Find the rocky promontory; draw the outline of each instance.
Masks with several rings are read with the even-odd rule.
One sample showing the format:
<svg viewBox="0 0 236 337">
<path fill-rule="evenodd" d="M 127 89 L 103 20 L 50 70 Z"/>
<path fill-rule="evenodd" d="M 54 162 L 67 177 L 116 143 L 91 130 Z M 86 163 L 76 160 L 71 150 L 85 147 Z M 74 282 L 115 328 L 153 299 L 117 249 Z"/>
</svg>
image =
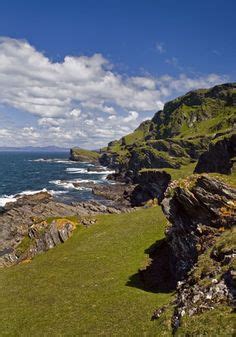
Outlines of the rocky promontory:
<svg viewBox="0 0 236 337">
<path fill-rule="evenodd" d="M 92 151 L 79 148 L 72 148 L 70 151 L 70 160 L 75 161 L 85 162 L 97 164 L 99 163 L 99 153 L 95 151 Z"/>
<path fill-rule="evenodd" d="M 66 204 L 55 201 L 49 193 L 45 192 L 41 192 L 33 195 L 19 197 L 16 202 L 12 202 L 5 205 L 4 209 L 0 214 L 0 267 L 18 263 L 26 259 L 31 258 L 37 254 L 47 250 L 64 241 L 71 236 L 72 232 L 78 223 L 87 226 L 95 222 L 93 217 L 95 214 L 108 213 L 106 214 L 125 212 L 130 211 L 130 208 L 124 205 L 107 204 L 106 205 L 93 200 L 85 202 Z"/>
</svg>

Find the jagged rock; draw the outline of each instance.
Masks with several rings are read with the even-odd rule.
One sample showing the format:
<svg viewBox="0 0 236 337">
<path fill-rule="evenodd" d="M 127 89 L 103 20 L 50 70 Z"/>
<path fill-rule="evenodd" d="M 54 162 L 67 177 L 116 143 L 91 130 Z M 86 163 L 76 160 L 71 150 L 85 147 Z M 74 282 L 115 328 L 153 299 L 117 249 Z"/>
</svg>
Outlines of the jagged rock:
<svg viewBox="0 0 236 337">
<path fill-rule="evenodd" d="M 172 322 L 173 332 L 177 330 L 181 322 L 181 317 L 186 314 L 190 316 L 200 313 L 204 311 L 213 309 L 220 304 L 235 306 L 236 302 L 235 264 L 236 252 L 236 234 L 235 230 L 236 218 L 236 189 L 235 189 L 220 181 L 204 175 L 202 176 L 192 176 L 187 179 L 173 182 L 169 185 L 162 203 L 163 210 L 171 224 L 166 232 L 166 241 L 169 247 L 169 269 L 173 277 L 177 283 L 175 306 Z"/>
<path fill-rule="evenodd" d="M 236 170 L 236 133 L 226 136 L 216 142 L 209 144 L 209 150 L 203 153 L 200 157 L 196 166 L 195 171 L 196 173 L 211 172 L 215 172 L 223 174 L 229 174 Z"/>
<path fill-rule="evenodd" d="M 116 168 L 117 169 L 120 165 L 118 158 L 119 158 L 119 154 L 114 153 L 110 153 L 107 152 L 103 153 L 102 153 L 100 158 L 99 159 L 100 164 L 103 166 L 108 167 L 112 169 Z"/>
<path fill-rule="evenodd" d="M 134 186 L 132 185 L 127 185 L 118 183 L 116 184 L 109 184 L 105 185 L 100 184 L 94 185 L 92 191 L 95 195 L 103 197 L 107 199 L 115 201 L 116 205 L 123 205 L 130 206 L 129 198 L 132 193 Z"/>
<path fill-rule="evenodd" d="M 38 254 L 48 250 L 64 242 L 71 236 L 73 231 L 75 228 L 75 223 L 67 219 L 58 219 L 54 220 L 49 224 L 45 221 L 33 225 L 29 228 L 28 233 L 29 240 L 27 241 L 27 245 L 24 245 L 22 251 L 22 242 L 16 248 L 17 263 L 24 261 L 22 260 L 30 259 L 34 256 Z"/>
<path fill-rule="evenodd" d="M 130 197 L 131 203 L 132 205 L 139 206 L 145 204 L 148 200 L 153 199 L 157 199 L 160 203 L 164 196 L 164 192 L 165 192 L 171 180 L 171 176 L 164 171 L 150 170 L 145 170 L 147 171 L 142 171 L 136 176 L 134 181 L 138 185 L 134 189 Z"/>
<path fill-rule="evenodd" d="M 43 220 L 50 218 L 63 218 L 73 216 L 78 216 L 79 219 L 96 214 L 105 213 L 117 213 L 130 211 L 130 208 L 124 205 L 116 206 L 113 203 L 105 205 L 93 200 L 79 203 L 73 203 L 70 205 L 57 202 L 47 193 L 42 192 L 34 195 L 20 197 L 16 202 L 7 204 L 5 210 L 0 215 L 0 267 L 16 263 L 17 259 L 15 252 L 16 248 L 23 239 L 29 235 L 29 229 L 32 237 L 35 230 L 33 226 L 36 224 L 43 223 Z M 44 242 L 40 241 L 43 247 L 48 247 L 65 240 L 68 236 L 67 227 L 61 229 L 59 228 L 55 229 L 53 223 L 46 235 L 45 233 Z"/>
<path fill-rule="evenodd" d="M 236 247 L 233 247 L 230 256 L 226 251 L 225 254 L 221 254 L 221 261 L 215 260 L 216 256 L 213 254 L 208 258 L 207 262 L 202 259 L 194 267 L 183 282 L 178 282 L 176 293 L 175 308 L 172 320 L 172 326 L 175 331 L 180 324 L 182 316 L 186 314 L 190 316 L 201 313 L 207 310 L 213 310 L 218 304 L 236 307 L 236 283 L 234 278 L 235 274 L 235 269 L 236 251 Z M 218 245 L 227 249 L 230 244 L 236 241 L 236 234 L 233 230 L 232 233 L 227 233 L 230 239 L 229 242 L 225 242 L 225 238 L 220 237 L 216 241 L 216 246 Z M 212 253 L 218 247 L 213 246 Z"/>
<path fill-rule="evenodd" d="M 36 205 L 39 203 L 44 203 L 48 202 L 53 199 L 52 198 L 51 194 L 50 194 L 47 192 L 41 192 L 31 195 L 25 195 L 21 196 L 16 195 L 16 199 L 18 196 L 18 199 L 14 202 L 8 202 L 4 207 L 5 210 L 9 210 L 14 207 L 14 208 L 22 206 L 28 204 L 26 205 L 32 206 Z"/>
<path fill-rule="evenodd" d="M 166 235 L 169 246 L 173 253 L 174 258 L 173 265 L 173 274 L 176 275 L 177 280 L 183 279 L 196 261 L 200 252 L 203 252 L 207 247 L 211 245 L 214 240 L 215 235 L 219 234 L 219 228 L 223 227 L 228 228 L 232 227 L 236 221 L 236 189 L 230 187 L 224 183 L 206 176 L 201 176 L 197 177 L 193 176 L 180 183 L 174 182 L 170 184 L 165 194 L 165 198 L 162 202 L 162 207 L 165 214 L 171 225 L 166 231 Z"/>
</svg>

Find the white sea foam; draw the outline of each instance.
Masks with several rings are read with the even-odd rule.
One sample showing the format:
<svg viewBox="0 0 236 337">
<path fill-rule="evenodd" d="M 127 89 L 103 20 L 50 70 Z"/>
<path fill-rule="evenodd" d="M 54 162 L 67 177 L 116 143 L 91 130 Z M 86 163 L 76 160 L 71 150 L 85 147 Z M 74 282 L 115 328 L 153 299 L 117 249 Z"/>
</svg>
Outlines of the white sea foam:
<svg viewBox="0 0 236 337">
<path fill-rule="evenodd" d="M 71 180 L 67 181 L 59 180 L 51 180 L 53 181 L 49 181 L 49 183 L 54 184 L 61 187 L 65 189 L 72 190 L 72 189 L 79 190 L 90 190 L 92 189 L 87 187 L 81 186 L 75 186 L 74 183 L 81 183 L 94 182 L 95 184 L 95 181 L 89 180 Z"/>
<path fill-rule="evenodd" d="M 69 160 L 66 160 L 65 158 L 65 160 L 57 158 L 50 159 L 49 157 L 48 159 L 42 158 L 37 158 L 39 159 L 28 160 L 31 162 L 38 162 L 53 163 L 57 163 L 70 164 L 74 164 L 74 162 Z"/>
<path fill-rule="evenodd" d="M 4 207 L 6 203 L 10 202 L 14 202 L 18 199 L 13 196 L 15 195 L 8 195 L 10 196 L 4 195 L 0 197 L 0 207 Z"/>
<path fill-rule="evenodd" d="M 87 173 L 88 172 L 87 169 L 83 168 L 66 168 L 66 171 L 71 174 L 78 173 Z"/>
<path fill-rule="evenodd" d="M 81 173 L 86 174 L 101 175 L 105 175 L 107 176 L 108 174 L 115 173 L 115 171 L 109 170 L 108 171 L 105 167 L 103 171 L 91 171 L 93 170 L 87 171 L 87 169 L 81 168 L 66 168 L 66 171 L 70 174 L 77 174 Z"/>
<path fill-rule="evenodd" d="M 21 197 L 27 195 L 33 195 L 42 192 L 47 192 L 53 196 L 54 196 L 67 193 L 66 191 L 62 191 L 48 190 L 45 188 L 44 189 L 35 191 L 27 190 L 14 195 L 4 195 L 0 197 L 0 207 L 4 207 L 8 202 L 15 202 Z"/>
</svg>

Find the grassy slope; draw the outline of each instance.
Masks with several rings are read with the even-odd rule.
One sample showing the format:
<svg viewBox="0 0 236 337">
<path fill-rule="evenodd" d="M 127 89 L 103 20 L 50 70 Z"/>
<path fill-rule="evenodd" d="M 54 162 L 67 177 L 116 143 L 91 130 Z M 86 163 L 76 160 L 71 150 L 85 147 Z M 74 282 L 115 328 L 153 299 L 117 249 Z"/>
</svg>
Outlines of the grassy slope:
<svg viewBox="0 0 236 337">
<path fill-rule="evenodd" d="M 163 169 L 151 169 L 145 168 L 140 170 L 140 172 L 151 171 L 164 171 L 170 174 L 172 179 L 172 180 L 185 178 L 193 173 L 194 169 L 196 165 L 196 163 L 190 163 L 190 164 L 182 166 L 181 167 L 180 169 L 165 168 Z"/>
<path fill-rule="evenodd" d="M 32 262 L 1 270 L 0 277 L 0 317 L 1 325 L 0 336 L 132 336 L 171 336 L 170 329 L 170 310 L 155 322 L 151 322 L 150 318 L 154 310 L 171 299 L 171 294 L 158 294 L 144 291 L 138 288 L 127 286 L 127 281 L 146 261 L 145 250 L 157 240 L 163 238 L 166 221 L 159 207 L 144 209 L 128 214 L 100 216 L 97 224 L 87 228 L 79 227 L 67 242 L 46 253 L 36 257 Z M 179 336 L 217 336 L 232 336 L 233 326 L 233 315 L 230 308 L 223 307 L 215 310 L 191 317 L 184 317 L 183 322 L 177 334 Z M 174 179 L 183 178 L 192 173 L 195 164 L 191 164 L 179 170 L 168 169 Z M 216 175 L 220 178 L 232 183 L 236 182 L 235 175 L 230 176 Z"/>
<path fill-rule="evenodd" d="M 148 209 L 143 209 L 130 214 L 100 216 L 98 223 L 87 229 L 79 227 L 71 238 L 65 243 L 46 253 L 36 257 L 31 263 L 16 266 L 1 271 L 0 278 L 0 314 L 1 328 L 0 335 L 21 336 L 119 336 L 156 336 L 157 330 L 161 337 L 170 333 L 162 331 L 159 322 L 151 322 L 150 318 L 155 308 L 164 304 L 170 299 L 171 294 L 156 294 L 125 285 L 129 279 L 146 260 L 144 251 L 158 239 L 163 238 L 165 220 L 159 207 Z"/>
<path fill-rule="evenodd" d="M 95 160 L 99 158 L 99 153 L 97 153 L 97 152 L 84 149 L 78 148 L 74 148 L 72 149 L 74 154 L 78 156 L 87 157 Z"/>
</svg>

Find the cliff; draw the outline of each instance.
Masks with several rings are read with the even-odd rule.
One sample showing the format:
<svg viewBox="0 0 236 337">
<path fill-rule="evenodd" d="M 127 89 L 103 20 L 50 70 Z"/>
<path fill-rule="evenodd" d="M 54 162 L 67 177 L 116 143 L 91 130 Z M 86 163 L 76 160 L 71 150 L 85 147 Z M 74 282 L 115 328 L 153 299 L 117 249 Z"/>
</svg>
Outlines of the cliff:
<svg viewBox="0 0 236 337">
<path fill-rule="evenodd" d="M 115 168 L 121 172 L 132 171 L 137 172 L 143 168 L 179 168 L 184 165 L 197 161 L 201 155 L 220 139 L 226 137 L 230 134 L 235 134 L 236 112 L 236 83 L 226 83 L 228 84 L 219 85 L 209 89 L 201 89 L 189 92 L 185 95 L 166 103 L 163 110 L 156 113 L 152 119 L 144 122 L 132 133 L 123 137 L 117 141 L 110 142 L 107 147 L 101 150 L 101 154 L 100 161 L 103 165 Z"/>
<path fill-rule="evenodd" d="M 169 222 L 166 232 L 166 239 L 156 249 L 152 255 L 152 265 L 142 272 L 142 278 L 148 283 L 157 287 L 163 286 L 163 277 L 165 277 L 165 287 L 177 285 L 172 322 L 172 326 L 174 333 L 181 324 L 182 319 L 185 315 L 189 317 L 209 311 L 218 307 L 235 307 L 236 301 L 236 233 L 235 229 L 236 219 L 236 189 L 218 180 L 205 175 L 194 175 L 185 179 L 173 182 L 169 185 L 162 203 L 163 210 Z M 154 314 L 153 319 L 158 318 L 167 308 L 159 308 Z M 165 265 L 160 264 L 164 259 Z"/>
<path fill-rule="evenodd" d="M 70 160 L 74 161 L 87 162 L 94 163 L 98 163 L 99 155 L 99 153 L 95 151 L 92 151 L 79 148 L 72 148 L 70 151 Z"/>
<path fill-rule="evenodd" d="M 209 145 L 209 149 L 201 155 L 195 169 L 195 173 L 211 172 L 215 172 L 223 174 L 230 174 L 236 171 L 236 133 L 232 134 L 224 135 L 218 138 Z"/>
</svg>

